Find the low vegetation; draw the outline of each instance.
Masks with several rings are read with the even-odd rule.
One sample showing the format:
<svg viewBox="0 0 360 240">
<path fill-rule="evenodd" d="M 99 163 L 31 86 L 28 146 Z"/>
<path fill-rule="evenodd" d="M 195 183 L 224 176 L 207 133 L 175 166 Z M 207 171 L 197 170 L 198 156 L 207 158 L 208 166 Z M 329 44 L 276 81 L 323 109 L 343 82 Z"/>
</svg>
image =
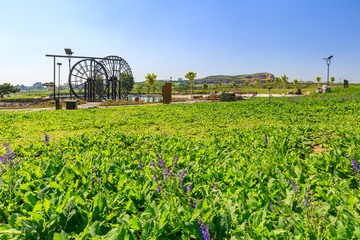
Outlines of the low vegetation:
<svg viewBox="0 0 360 240">
<path fill-rule="evenodd" d="M 4 143 L 0 149 L 0 239 L 249 239 L 360 239 L 359 150 L 360 130 L 358 126 L 360 106 L 359 88 L 337 89 L 333 93 L 300 97 L 271 99 L 252 98 L 246 101 L 185 104 L 137 106 L 69 111 L 0 112 L 0 142 Z"/>
</svg>

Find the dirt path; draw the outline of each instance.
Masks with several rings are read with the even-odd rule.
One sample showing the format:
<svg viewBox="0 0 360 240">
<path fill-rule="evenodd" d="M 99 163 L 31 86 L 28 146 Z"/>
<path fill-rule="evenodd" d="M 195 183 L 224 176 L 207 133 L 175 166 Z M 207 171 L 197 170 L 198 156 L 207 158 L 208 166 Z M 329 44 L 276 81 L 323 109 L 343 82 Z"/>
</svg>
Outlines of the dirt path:
<svg viewBox="0 0 360 240">
<path fill-rule="evenodd" d="M 100 102 L 87 102 L 86 104 L 78 105 L 78 109 L 99 108 L 107 108 L 125 106 L 143 106 L 152 105 L 163 104 L 161 103 L 142 104 L 136 105 L 127 105 L 111 106 L 105 107 L 107 106 L 98 106 L 102 103 Z M 184 98 L 187 100 L 183 102 L 173 102 L 170 104 L 187 104 L 194 103 L 207 102 L 211 102 L 213 101 L 205 100 L 197 100 L 195 99 L 190 101 L 191 97 L 190 95 L 175 95 L 174 98 Z M 42 108 L 33 108 L 5 109 L 0 109 L 0 113 L 2 111 L 30 111 L 51 110 L 55 110 L 55 105 L 54 107 Z M 271 97 L 289 97 L 304 96 L 302 95 L 285 95 L 271 94 Z M 269 97 L 269 95 L 267 94 L 259 94 L 255 97 Z M 241 95 L 246 98 L 252 97 L 252 95 Z M 205 95 L 201 95 L 206 97 L 207 95 L 203 94 Z M 65 109 L 65 107 L 62 108 Z"/>
<path fill-rule="evenodd" d="M 0 111 L 32 111 L 49 110 L 55 110 L 55 105 L 54 107 L 42 108 L 28 108 L 10 109 L 0 109 Z M 101 102 L 88 102 L 88 103 L 80 105 L 78 105 L 78 109 L 86 109 L 96 107 L 98 107 Z M 65 107 L 62 108 L 65 109 Z"/>
</svg>

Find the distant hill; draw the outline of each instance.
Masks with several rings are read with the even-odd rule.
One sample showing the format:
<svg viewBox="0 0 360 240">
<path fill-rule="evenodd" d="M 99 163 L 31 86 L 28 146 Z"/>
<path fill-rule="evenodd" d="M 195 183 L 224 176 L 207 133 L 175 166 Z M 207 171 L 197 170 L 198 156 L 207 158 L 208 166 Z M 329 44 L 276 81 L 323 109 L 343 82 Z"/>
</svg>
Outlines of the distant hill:
<svg viewBox="0 0 360 240">
<path fill-rule="evenodd" d="M 231 84 L 232 82 L 236 82 L 238 84 L 242 84 L 246 81 L 248 81 L 251 83 L 255 83 L 255 79 L 259 78 L 260 82 L 266 82 L 266 79 L 270 77 L 273 81 L 274 79 L 274 75 L 270 73 L 264 72 L 260 73 L 247 74 L 231 76 L 225 75 L 216 75 L 194 80 L 194 84 L 204 84 L 202 83 L 212 84 L 222 82 L 222 83 Z"/>
</svg>

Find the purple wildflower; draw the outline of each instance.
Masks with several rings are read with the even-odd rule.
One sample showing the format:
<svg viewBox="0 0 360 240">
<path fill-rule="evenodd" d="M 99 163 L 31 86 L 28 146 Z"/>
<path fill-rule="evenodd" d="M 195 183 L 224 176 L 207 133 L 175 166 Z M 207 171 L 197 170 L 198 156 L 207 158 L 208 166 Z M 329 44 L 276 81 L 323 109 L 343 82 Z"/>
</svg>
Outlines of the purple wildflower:
<svg viewBox="0 0 360 240">
<path fill-rule="evenodd" d="M 212 187 L 214 190 L 214 192 L 212 193 L 217 194 L 218 193 L 215 183 L 212 183 Z"/>
<path fill-rule="evenodd" d="M 179 171 L 179 173 L 177 175 L 179 183 L 182 183 L 184 176 L 186 173 L 186 169 L 181 170 L 183 171 Z"/>
<path fill-rule="evenodd" d="M 45 132 L 44 138 L 45 136 L 45 145 L 48 146 L 49 146 L 49 134 L 48 136 Z"/>
<path fill-rule="evenodd" d="M 310 202 L 307 198 L 307 196 L 308 192 L 306 191 L 303 198 L 304 198 L 304 201 L 305 207 L 310 207 L 310 205 L 311 207 Z"/>
<path fill-rule="evenodd" d="M 151 166 L 154 168 L 156 168 L 156 166 L 154 162 L 151 162 Z"/>
<path fill-rule="evenodd" d="M 355 174 L 358 174 L 360 172 L 359 169 L 360 168 L 358 164 L 357 163 L 354 158 L 352 160 L 353 168 L 355 172 Z"/>
<path fill-rule="evenodd" d="M 153 179 L 156 183 L 156 175 L 157 174 L 153 173 Z"/>
<path fill-rule="evenodd" d="M 139 160 L 138 163 L 139 161 L 138 165 L 139 169 L 140 177 L 145 177 L 145 171 L 144 171 L 142 162 Z"/>
<path fill-rule="evenodd" d="M 268 144 L 268 141 L 266 133 L 265 134 L 265 143 Z"/>
<path fill-rule="evenodd" d="M 1 156 L 0 154 L 0 161 L 1 159 L 0 166 L 0 170 L 3 174 L 4 173 L 8 170 L 5 168 L 10 167 L 14 167 L 19 163 L 23 161 L 22 157 L 21 159 L 20 157 L 17 161 L 15 160 L 16 156 L 16 152 L 14 152 L 10 146 L 10 144 L 6 144 L 6 142 L 3 146 L 5 147 L 5 153 Z"/>
<path fill-rule="evenodd" d="M 282 215 L 283 213 L 281 210 L 276 207 L 278 203 L 279 206 L 280 204 L 280 207 L 283 207 L 283 201 L 280 201 L 279 197 L 276 196 L 277 204 L 273 204 L 270 201 L 269 204 L 270 210 L 275 213 L 276 213 L 276 216 Z"/>
<path fill-rule="evenodd" d="M 273 204 L 269 202 L 269 204 L 270 210 L 275 212 L 275 208 L 272 206 L 276 206 L 274 205 Z"/>
<path fill-rule="evenodd" d="M 190 201 L 190 205 L 194 210 L 196 208 L 197 202 L 195 200 L 192 204 Z"/>
<path fill-rule="evenodd" d="M 160 155 L 157 153 L 156 155 L 158 159 L 158 163 L 159 163 L 161 168 L 164 168 L 164 163 L 163 159 L 161 159 Z"/>
<path fill-rule="evenodd" d="M 299 194 L 299 191 L 295 183 L 291 178 L 290 180 L 291 184 L 293 188 L 294 194 L 295 192 L 295 195 Z"/>
<path fill-rule="evenodd" d="M 178 164 L 179 163 L 177 163 L 179 159 L 179 156 L 175 156 L 173 160 L 173 166 L 176 166 L 177 168 Z"/>
<path fill-rule="evenodd" d="M 159 185 L 158 185 L 156 190 L 154 191 L 159 194 L 161 191 L 161 189 Z"/>
<path fill-rule="evenodd" d="M 201 228 L 202 234 L 205 240 L 212 240 L 210 237 L 209 228 L 209 224 L 206 225 L 206 229 L 205 227 L 203 223 L 204 222 L 198 221 L 198 224 L 202 225 L 200 226 Z"/>
<path fill-rule="evenodd" d="M 191 184 L 188 184 L 187 187 L 187 192 L 190 193 L 192 189 L 192 188 Z"/>
<path fill-rule="evenodd" d="M 168 175 L 168 169 L 166 168 L 164 168 L 164 173 L 163 174 L 165 179 L 167 179 Z"/>
</svg>

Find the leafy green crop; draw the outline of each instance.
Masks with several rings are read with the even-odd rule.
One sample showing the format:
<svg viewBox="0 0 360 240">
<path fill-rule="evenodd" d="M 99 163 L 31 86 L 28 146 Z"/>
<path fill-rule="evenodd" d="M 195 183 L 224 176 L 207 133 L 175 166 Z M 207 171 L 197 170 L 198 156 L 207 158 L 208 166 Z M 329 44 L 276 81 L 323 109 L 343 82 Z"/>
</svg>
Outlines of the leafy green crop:
<svg viewBox="0 0 360 240">
<path fill-rule="evenodd" d="M 6 112 L 0 114 L 0 138 L 2 142 L 11 144 L 0 148 L 0 239 L 204 239 L 204 234 L 216 239 L 360 239 L 359 216 L 360 212 L 359 173 L 356 164 L 360 163 L 359 156 L 360 130 L 359 125 L 360 95 L 356 87 L 325 95 L 313 95 L 305 97 L 272 99 L 253 98 L 247 101 L 224 103 L 207 103 L 142 106 L 70 111 Z M 50 138 L 45 142 L 45 133 Z"/>
</svg>

